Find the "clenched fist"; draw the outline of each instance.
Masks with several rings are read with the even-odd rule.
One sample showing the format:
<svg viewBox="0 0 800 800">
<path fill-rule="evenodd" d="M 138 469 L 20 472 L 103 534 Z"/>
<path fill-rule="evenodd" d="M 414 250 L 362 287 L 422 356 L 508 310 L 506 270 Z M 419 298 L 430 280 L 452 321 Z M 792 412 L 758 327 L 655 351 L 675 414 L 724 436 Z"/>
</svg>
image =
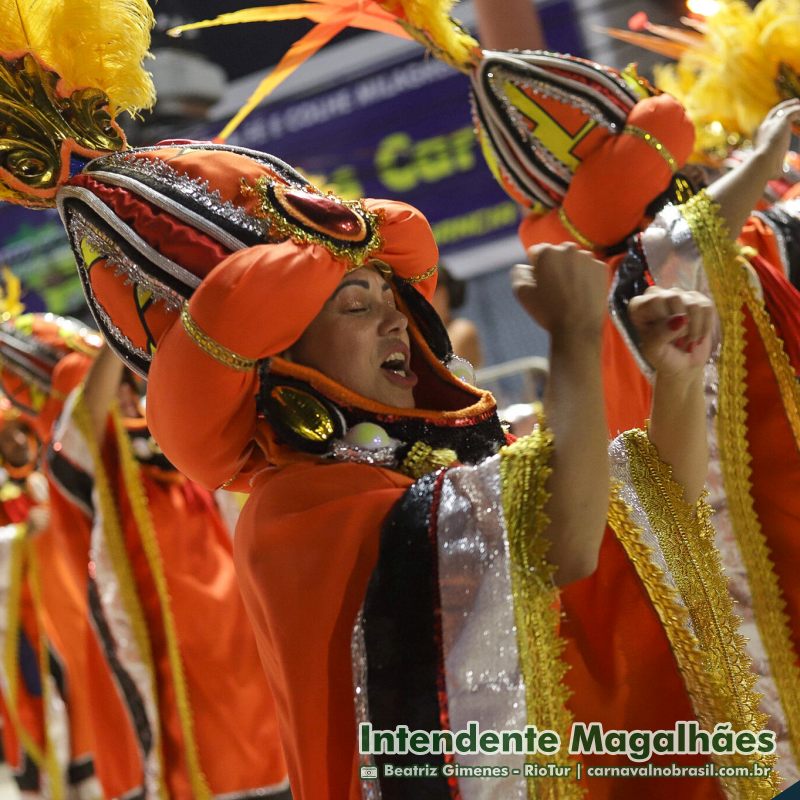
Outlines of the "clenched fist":
<svg viewBox="0 0 800 800">
<path fill-rule="evenodd" d="M 606 265 L 572 243 L 558 245 L 536 245 L 528 250 L 530 265 L 516 265 L 512 271 L 512 287 L 522 307 L 539 325 L 552 335 L 568 333 L 595 337 L 600 335 L 607 309 L 608 273 Z"/>
<path fill-rule="evenodd" d="M 651 286 L 641 295 L 633 299 L 628 306 L 629 317 L 638 334 L 642 355 L 658 374 L 665 376 L 675 376 L 702 367 L 709 358 L 711 345 L 711 333 L 714 316 L 714 309 L 711 300 L 699 292 Z"/>
</svg>

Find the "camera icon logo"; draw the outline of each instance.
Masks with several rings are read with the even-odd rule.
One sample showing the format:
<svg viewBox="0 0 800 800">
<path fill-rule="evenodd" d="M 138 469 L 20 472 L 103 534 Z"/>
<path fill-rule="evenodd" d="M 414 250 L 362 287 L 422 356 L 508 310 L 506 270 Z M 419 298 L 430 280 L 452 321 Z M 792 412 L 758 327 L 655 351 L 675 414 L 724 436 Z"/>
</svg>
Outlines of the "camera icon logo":
<svg viewBox="0 0 800 800">
<path fill-rule="evenodd" d="M 360 766 L 360 778 L 363 780 L 378 780 L 378 766 Z"/>
</svg>

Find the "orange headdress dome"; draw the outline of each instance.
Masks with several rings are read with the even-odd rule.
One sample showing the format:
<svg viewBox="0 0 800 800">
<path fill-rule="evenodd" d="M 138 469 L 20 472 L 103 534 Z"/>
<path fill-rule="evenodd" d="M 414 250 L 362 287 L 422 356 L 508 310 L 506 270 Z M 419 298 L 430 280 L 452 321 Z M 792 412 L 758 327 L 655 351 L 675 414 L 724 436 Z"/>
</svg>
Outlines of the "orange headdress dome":
<svg viewBox="0 0 800 800">
<path fill-rule="evenodd" d="M 51 427 L 58 415 L 68 392 L 80 382 L 102 343 L 99 335 L 77 320 L 52 314 L 31 313 L 21 315 L 0 323 L 0 390 L 44 441 L 49 437 Z"/>
</svg>

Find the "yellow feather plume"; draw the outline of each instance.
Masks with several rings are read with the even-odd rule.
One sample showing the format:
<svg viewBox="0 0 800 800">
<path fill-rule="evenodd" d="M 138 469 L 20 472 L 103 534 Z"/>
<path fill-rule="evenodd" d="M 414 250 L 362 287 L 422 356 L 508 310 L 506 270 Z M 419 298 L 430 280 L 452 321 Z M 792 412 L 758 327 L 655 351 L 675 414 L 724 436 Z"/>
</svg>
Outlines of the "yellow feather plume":
<svg viewBox="0 0 800 800">
<path fill-rule="evenodd" d="M 112 117 L 122 110 L 134 114 L 153 105 L 156 99 L 151 77 L 142 66 L 147 56 L 154 16 L 146 0 L 0 0 L 0 52 L 7 56 L 30 52 L 60 76 L 66 91 L 90 87 L 99 89 L 108 95 Z"/>
<path fill-rule="evenodd" d="M 5 265 L 1 270 L 4 286 L 0 286 L 0 321 L 6 321 L 16 317 L 24 312 L 25 306 L 20 302 L 21 294 L 21 283 L 18 277 Z"/>
<path fill-rule="evenodd" d="M 460 70 L 468 72 L 480 57 L 479 44 L 449 15 L 455 0 L 314 0 L 309 2 L 245 9 L 220 15 L 216 18 L 179 26 L 168 31 L 169 35 L 178 36 L 185 31 L 246 22 L 271 22 L 302 18 L 314 21 L 317 25 L 293 45 L 218 136 L 216 140 L 225 141 L 262 100 L 343 29 L 350 26 L 407 38 L 412 35 L 437 57 Z"/>
<path fill-rule="evenodd" d="M 451 12 L 456 0 L 375 0 L 378 4 L 398 18 L 415 37 L 432 50 L 433 54 L 463 71 L 468 71 L 480 57 L 480 44 L 452 18 Z"/>
<path fill-rule="evenodd" d="M 707 18 L 700 27 L 704 37 L 682 48 L 677 63 L 655 67 L 656 84 L 663 90 L 673 95 L 684 105 L 697 130 L 696 158 L 724 156 L 730 147 L 752 137 L 769 109 L 782 99 L 797 95 L 800 84 L 800 0 L 762 0 L 752 11 L 743 0 L 725 0 L 718 12 Z M 663 39 L 638 34 L 635 44 L 663 53 Z M 657 26 L 647 25 L 648 32 L 658 34 Z M 782 73 L 789 79 L 779 80 Z"/>
</svg>

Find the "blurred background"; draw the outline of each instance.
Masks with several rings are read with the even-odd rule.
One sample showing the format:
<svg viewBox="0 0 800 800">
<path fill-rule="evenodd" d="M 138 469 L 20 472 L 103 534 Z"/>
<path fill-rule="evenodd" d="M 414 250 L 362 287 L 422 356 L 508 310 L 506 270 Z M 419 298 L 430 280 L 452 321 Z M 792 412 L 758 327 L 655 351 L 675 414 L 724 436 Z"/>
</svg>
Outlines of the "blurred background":
<svg viewBox="0 0 800 800">
<path fill-rule="evenodd" d="M 431 221 L 449 272 L 462 285 L 462 304 L 449 310 L 454 319 L 468 320 L 478 340 L 482 383 L 497 392 L 502 405 L 531 401 L 540 390 L 546 339 L 517 307 L 508 288 L 507 267 L 525 257 L 515 235 L 520 212 L 495 183 L 483 161 L 472 133 L 466 78 L 423 54 L 419 45 L 379 34 L 346 31 L 293 75 L 236 132 L 228 143 L 272 152 L 345 196 L 397 197 L 419 207 Z M 269 69 L 311 25 L 304 22 L 260 23 L 189 32 L 177 40 L 165 34 L 170 27 L 246 7 L 242 0 L 161 0 L 153 5 L 157 20 L 151 64 L 159 98 L 154 112 L 125 126 L 132 145 L 149 145 L 168 138 L 209 139 L 218 133 Z M 9 264 L 24 282 L 27 308 L 85 317 L 85 308 L 72 257 L 55 211 L 30 211 L 7 205 L 0 206 L 0 264 Z M 549 50 L 582 55 L 619 68 L 635 60 L 645 75 L 656 57 L 610 38 L 599 29 L 608 26 L 625 28 L 630 16 L 644 10 L 653 22 L 675 23 L 687 8 L 672 0 L 637 2 L 622 0 L 543 0 L 536 4 Z M 475 28 L 475 12 L 471 0 L 458 4 L 454 13 L 467 27 Z M 498 15 L 504 13 L 505 0 L 495 0 Z"/>
</svg>

